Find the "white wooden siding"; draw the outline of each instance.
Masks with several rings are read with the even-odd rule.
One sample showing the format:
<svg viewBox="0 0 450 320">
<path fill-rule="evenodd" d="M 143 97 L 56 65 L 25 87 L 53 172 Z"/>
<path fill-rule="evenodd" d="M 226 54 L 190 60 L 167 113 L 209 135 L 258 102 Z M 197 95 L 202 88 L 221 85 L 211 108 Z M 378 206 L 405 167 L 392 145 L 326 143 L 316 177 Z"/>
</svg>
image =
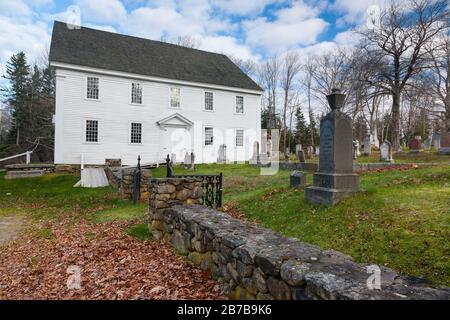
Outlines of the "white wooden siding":
<svg viewBox="0 0 450 320">
<path fill-rule="evenodd" d="M 215 89 L 185 86 L 177 84 L 180 89 L 180 108 L 170 108 L 170 88 L 173 84 L 138 80 L 142 85 L 142 105 L 131 104 L 130 97 L 131 83 L 136 80 L 111 75 L 93 74 L 99 77 L 99 101 L 86 99 L 86 78 L 93 73 L 57 68 L 56 87 L 55 148 L 55 163 L 80 164 L 81 154 L 84 154 L 86 164 L 104 164 L 105 158 L 121 158 L 124 165 L 135 164 L 139 154 L 144 164 L 161 160 L 166 156 L 163 143 L 166 131 L 158 126 L 156 122 L 177 112 L 194 123 L 190 129 L 185 131 L 191 141 L 192 150 L 186 150 L 186 152 L 194 151 L 197 163 L 212 163 L 217 161 L 219 144 L 227 144 L 227 158 L 231 161 L 247 161 L 252 155 L 254 141 L 259 141 L 260 133 L 260 95 L 246 94 Z M 99 143 L 84 143 L 84 126 L 87 119 L 98 120 L 99 130 L 98 137 Z M 130 144 L 130 126 L 131 122 L 142 122 L 142 144 Z M 214 146 L 204 147 L 204 126 L 212 126 L 214 130 Z M 204 111 L 204 94 L 206 90 L 214 92 L 214 111 Z M 244 128 L 244 147 L 235 148 L 235 128 Z M 244 114 L 235 114 L 236 95 L 244 96 Z M 177 162 L 185 159 L 177 158 Z"/>
</svg>

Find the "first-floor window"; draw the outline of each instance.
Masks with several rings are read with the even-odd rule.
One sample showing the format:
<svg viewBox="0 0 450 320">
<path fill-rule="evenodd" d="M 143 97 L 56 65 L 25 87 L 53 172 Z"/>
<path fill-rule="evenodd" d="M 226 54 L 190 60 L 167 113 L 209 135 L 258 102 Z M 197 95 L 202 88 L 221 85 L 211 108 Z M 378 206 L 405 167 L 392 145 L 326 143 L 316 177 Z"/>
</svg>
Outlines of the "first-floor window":
<svg viewBox="0 0 450 320">
<path fill-rule="evenodd" d="M 236 96 L 236 113 L 242 114 L 243 112 L 244 114 L 244 97 L 242 96 Z"/>
<path fill-rule="evenodd" d="M 205 146 L 213 145 L 213 128 L 211 127 L 205 127 Z"/>
<path fill-rule="evenodd" d="M 243 147 L 244 145 L 244 130 L 242 129 L 236 129 L 236 147 Z"/>
<path fill-rule="evenodd" d="M 96 120 L 86 120 L 86 124 L 85 137 L 86 142 L 98 142 L 98 121 Z"/>
<path fill-rule="evenodd" d="M 131 141 L 129 141 L 133 144 L 138 144 L 142 143 L 142 123 L 131 123 Z"/>
</svg>

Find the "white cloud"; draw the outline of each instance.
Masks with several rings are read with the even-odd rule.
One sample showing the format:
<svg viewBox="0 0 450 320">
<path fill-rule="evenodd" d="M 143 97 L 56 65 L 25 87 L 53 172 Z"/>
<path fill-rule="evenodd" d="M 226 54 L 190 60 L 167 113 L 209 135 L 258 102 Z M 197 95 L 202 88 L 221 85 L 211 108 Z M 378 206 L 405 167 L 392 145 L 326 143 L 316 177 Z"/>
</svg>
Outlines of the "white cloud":
<svg viewBox="0 0 450 320">
<path fill-rule="evenodd" d="M 279 0 L 215 0 L 213 4 L 215 7 L 225 12 L 230 14 L 242 16 L 258 14 L 262 12 L 266 6 L 272 3 L 279 2 Z"/>
<path fill-rule="evenodd" d="M 127 15 L 127 11 L 121 1 L 117 0 L 76 0 L 75 4 L 79 6 L 81 10 L 81 15 L 82 21 L 85 20 L 91 22 L 98 23 L 102 23 L 117 24 L 125 20 Z"/>
<path fill-rule="evenodd" d="M 281 9 L 275 12 L 275 20 L 270 20 L 264 16 L 253 20 L 246 20 L 242 24 L 246 34 L 246 42 L 251 46 L 265 50 L 269 53 L 274 53 L 300 46 L 309 45 L 316 42 L 318 36 L 327 28 L 328 24 L 326 21 L 318 17 L 320 11 L 314 7 L 307 5 L 302 1 L 294 3 L 291 7 Z"/>
<path fill-rule="evenodd" d="M 329 9 L 344 15 L 337 20 L 337 25 L 356 24 L 358 25 L 364 23 L 367 17 L 366 12 L 369 7 L 373 5 L 381 6 L 380 8 L 384 7 L 386 3 L 386 0 L 357 0 L 359 1 L 351 0 L 336 0 L 334 4 L 331 5 Z"/>
<path fill-rule="evenodd" d="M 346 30 L 346 31 L 338 33 L 336 35 L 333 41 L 339 45 L 355 45 L 360 41 L 361 37 L 359 34 L 351 30 Z"/>
<path fill-rule="evenodd" d="M 31 17 L 32 13 L 32 12 L 28 5 L 24 1 L 20 0 L 15 0 L 13 1 L 0 1 L 0 13 L 5 16 L 7 16 L 13 18 L 27 18 Z"/>
<path fill-rule="evenodd" d="M 9 60 L 12 55 L 20 51 L 24 51 L 26 53 L 29 63 L 32 64 L 39 61 L 49 47 L 50 41 L 50 36 L 47 31 L 47 24 L 40 22 L 33 23 L 31 22 L 26 22 L 22 23 L 15 20 L 0 16 L 0 34 L 3 34 L 0 38 L 0 60 L 2 63 Z"/>
<path fill-rule="evenodd" d="M 218 53 L 222 53 L 244 59 L 249 59 L 257 62 L 260 58 L 260 56 L 254 55 L 249 47 L 245 45 L 241 44 L 237 42 L 236 38 L 229 36 L 206 36 L 201 39 L 201 49 Z"/>
</svg>

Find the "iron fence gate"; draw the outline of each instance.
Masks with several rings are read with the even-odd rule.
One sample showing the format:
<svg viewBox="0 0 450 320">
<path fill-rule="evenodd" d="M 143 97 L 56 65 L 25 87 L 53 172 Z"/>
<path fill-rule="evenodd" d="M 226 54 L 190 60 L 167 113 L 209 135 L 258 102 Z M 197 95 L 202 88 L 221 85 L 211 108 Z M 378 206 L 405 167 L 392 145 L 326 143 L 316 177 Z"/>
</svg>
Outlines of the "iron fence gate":
<svg viewBox="0 0 450 320">
<path fill-rule="evenodd" d="M 172 177 L 177 178 L 202 178 L 202 187 L 203 191 L 202 198 L 202 204 L 209 207 L 214 208 L 218 208 L 222 207 L 222 189 L 223 175 L 224 174 L 220 173 L 216 175 L 199 174 L 193 175 L 176 175 Z"/>
</svg>

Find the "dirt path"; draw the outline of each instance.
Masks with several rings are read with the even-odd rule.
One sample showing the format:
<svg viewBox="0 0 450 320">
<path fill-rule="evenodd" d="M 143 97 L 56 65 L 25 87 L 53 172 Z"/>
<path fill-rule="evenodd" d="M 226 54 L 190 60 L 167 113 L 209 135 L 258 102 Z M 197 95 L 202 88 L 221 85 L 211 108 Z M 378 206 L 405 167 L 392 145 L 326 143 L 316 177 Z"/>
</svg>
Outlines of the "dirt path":
<svg viewBox="0 0 450 320">
<path fill-rule="evenodd" d="M 15 239 L 19 234 L 20 230 L 24 227 L 24 222 L 22 218 L 12 216 L 8 217 L 0 216 L 0 247 Z"/>
<path fill-rule="evenodd" d="M 46 233 L 46 238 L 37 239 L 27 235 L 18 241 L 0 250 L 0 299 L 224 299 L 217 282 L 210 280 L 208 274 L 187 263 L 184 258 L 176 254 L 170 246 L 157 242 L 142 242 L 124 232 L 129 222 L 121 222 L 94 224 L 84 221 L 78 221 L 49 226 L 52 231 Z M 79 272 L 80 289 L 68 288 L 68 280 Z"/>
</svg>

